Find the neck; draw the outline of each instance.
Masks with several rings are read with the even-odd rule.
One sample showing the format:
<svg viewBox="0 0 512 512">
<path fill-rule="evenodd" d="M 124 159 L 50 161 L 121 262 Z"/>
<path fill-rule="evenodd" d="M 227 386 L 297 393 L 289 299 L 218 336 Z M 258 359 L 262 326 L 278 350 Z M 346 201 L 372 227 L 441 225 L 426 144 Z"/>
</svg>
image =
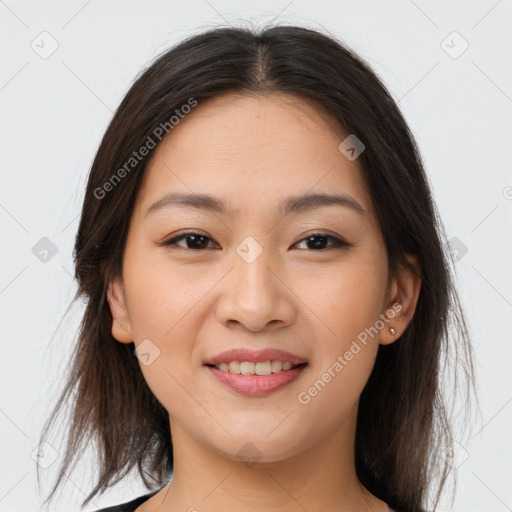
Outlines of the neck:
<svg viewBox="0 0 512 512">
<path fill-rule="evenodd" d="M 295 512 L 301 510 L 317 510 L 343 512 L 388 512 L 387 505 L 372 495 L 362 486 L 355 472 L 354 455 L 355 419 L 345 425 L 330 438 L 288 457 L 275 461 L 263 461 L 262 455 L 254 445 L 248 443 L 240 454 L 249 457 L 230 456 L 217 452 L 194 439 L 177 423 L 171 424 L 171 428 L 174 450 L 174 470 L 171 482 L 144 506 L 140 507 L 136 512 L 150 512 L 153 508 L 159 512 L 194 511 L 226 512 L 243 510 L 249 512 Z"/>
</svg>

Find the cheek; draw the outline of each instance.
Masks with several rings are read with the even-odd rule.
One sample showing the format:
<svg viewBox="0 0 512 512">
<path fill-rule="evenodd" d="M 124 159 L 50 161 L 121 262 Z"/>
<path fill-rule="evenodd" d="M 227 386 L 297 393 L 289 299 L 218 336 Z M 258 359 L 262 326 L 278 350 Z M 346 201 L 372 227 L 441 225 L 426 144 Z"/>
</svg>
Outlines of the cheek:
<svg viewBox="0 0 512 512">
<path fill-rule="evenodd" d="M 197 315 L 200 310 L 199 302 L 208 292 L 214 283 L 206 271 L 202 272 L 185 265 L 174 262 L 166 256 L 165 250 L 147 246 L 140 242 L 127 250 L 123 269 L 125 285 L 129 299 L 129 312 L 136 339 L 153 338 L 165 344 L 176 337 L 176 333 L 183 329 L 183 320 L 193 312 Z M 199 274 L 205 277 L 198 279 Z"/>
<path fill-rule="evenodd" d="M 340 413 L 355 404 L 372 370 L 379 345 L 377 327 L 383 299 L 385 293 L 387 276 L 382 263 L 376 259 L 360 258 L 345 264 L 330 274 L 329 279 L 324 279 L 323 290 L 310 288 L 311 293 L 304 292 L 304 303 L 313 304 L 311 308 L 320 320 L 315 338 L 315 371 L 311 378 L 311 389 L 305 391 L 305 402 L 315 402 L 317 407 L 323 408 L 331 406 L 338 407 Z"/>
<path fill-rule="evenodd" d="M 139 360 L 140 367 L 148 386 L 159 401 L 167 407 L 171 403 L 182 403 L 190 398 L 180 385 L 190 378 L 194 342 L 197 338 L 207 312 L 202 305 L 218 278 L 207 272 L 198 273 L 196 269 L 192 275 L 190 267 L 172 264 L 159 251 L 137 250 L 133 247 L 126 255 L 123 272 L 130 318 L 138 353 L 149 353 L 149 364 L 145 364 L 141 356 Z M 198 274 L 205 277 L 198 279 Z"/>
<path fill-rule="evenodd" d="M 379 268 L 362 264 L 347 267 L 336 274 L 336 279 L 331 279 L 323 294 L 315 293 L 311 296 L 312 301 L 316 301 L 318 316 L 321 320 L 315 341 L 314 355 L 316 354 L 310 377 L 297 399 L 311 417 L 322 417 L 325 422 L 324 429 L 336 428 L 357 404 L 362 391 L 371 373 L 379 346 L 377 333 L 374 329 L 380 313 L 380 309 L 386 284 L 379 272 Z"/>
<path fill-rule="evenodd" d="M 379 261 L 360 258 L 345 261 L 342 265 L 330 268 L 323 276 L 319 275 L 312 282 L 311 277 L 304 277 L 304 284 L 299 296 L 319 320 L 321 332 L 317 338 L 322 340 L 322 349 L 320 353 L 331 353 L 342 348 L 360 333 L 374 325 L 379 317 L 386 288 L 387 275 Z"/>
<path fill-rule="evenodd" d="M 307 418 L 321 418 L 321 426 L 317 427 L 324 432 L 330 432 L 339 429 L 347 419 L 353 418 L 351 413 L 358 405 L 360 396 L 370 375 L 376 355 L 376 345 L 369 345 L 365 347 L 360 344 L 360 348 L 353 348 L 347 352 L 352 354 L 349 361 L 346 356 L 347 351 L 341 351 L 317 372 L 313 372 L 305 387 L 301 389 L 297 397 L 301 416 Z"/>
</svg>

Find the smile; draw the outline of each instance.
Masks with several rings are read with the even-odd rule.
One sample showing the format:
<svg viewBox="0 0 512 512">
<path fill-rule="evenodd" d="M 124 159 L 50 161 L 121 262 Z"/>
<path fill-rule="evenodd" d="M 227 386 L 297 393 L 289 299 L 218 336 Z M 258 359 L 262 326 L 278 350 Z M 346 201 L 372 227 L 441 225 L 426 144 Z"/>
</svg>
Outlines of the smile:
<svg viewBox="0 0 512 512">
<path fill-rule="evenodd" d="M 234 374 L 253 375 L 269 375 L 273 373 L 278 373 L 284 370 L 289 370 L 300 365 L 296 364 L 295 365 L 288 361 L 268 361 L 262 362 L 232 361 L 228 363 L 221 363 L 218 365 L 214 365 L 217 369 Z"/>
<path fill-rule="evenodd" d="M 265 396 L 282 388 L 296 380 L 306 368 L 307 363 L 293 365 L 289 362 L 275 361 L 257 362 L 259 363 L 231 361 L 230 363 L 220 363 L 220 365 L 206 365 L 208 369 L 218 381 L 238 393 L 248 396 L 258 397 Z"/>
</svg>

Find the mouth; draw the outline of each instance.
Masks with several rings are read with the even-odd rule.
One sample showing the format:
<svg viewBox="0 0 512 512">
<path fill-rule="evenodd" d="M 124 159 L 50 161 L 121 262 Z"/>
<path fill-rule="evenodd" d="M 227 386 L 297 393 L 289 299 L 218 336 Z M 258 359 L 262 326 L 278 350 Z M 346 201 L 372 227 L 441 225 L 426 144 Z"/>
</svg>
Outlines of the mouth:
<svg viewBox="0 0 512 512">
<path fill-rule="evenodd" d="M 296 364 L 294 364 L 288 361 L 272 361 L 267 361 L 261 362 L 239 361 L 232 361 L 228 363 L 210 364 L 206 364 L 205 366 L 224 372 L 237 375 L 254 376 L 264 376 L 293 370 L 297 368 L 307 366 L 307 362 Z"/>
<path fill-rule="evenodd" d="M 260 397 L 279 390 L 295 381 L 304 371 L 308 364 L 305 358 L 291 352 L 271 347 L 257 350 L 241 347 L 226 351 L 206 359 L 203 364 L 217 381 L 239 394 L 255 397 Z"/>
<path fill-rule="evenodd" d="M 250 363 L 259 364 L 258 368 L 262 371 L 269 366 L 267 364 L 273 365 L 277 368 L 277 363 L 280 362 L 284 365 L 284 369 L 287 370 L 293 366 L 308 362 L 305 358 L 287 351 L 275 348 L 268 348 L 256 350 L 245 348 L 235 348 L 205 359 L 202 364 L 216 366 L 221 369 L 221 364 L 226 364 L 231 365 L 230 370 L 234 373 L 238 373 L 238 364 L 240 364 L 242 369 L 250 370 Z"/>
<path fill-rule="evenodd" d="M 238 394 L 250 397 L 263 397 L 282 389 L 290 385 L 300 377 L 308 365 L 306 362 L 298 364 L 290 364 L 290 368 L 285 369 L 280 365 L 274 364 L 275 372 L 268 373 L 274 361 L 258 362 L 260 363 L 244 362 L 230 362 L 229 364 L 223 363 L 218 365 L 210 364 L 204 365 L 217 381 Z M 232 366 L 235 371 L 238 363 L 238 373 L 230 371 Z M 263 369 L 257 368 L 258 365 L 264 365 Z M 258 374 L 257 371 L 264 372 L 264 374 Z"/>
</svg>

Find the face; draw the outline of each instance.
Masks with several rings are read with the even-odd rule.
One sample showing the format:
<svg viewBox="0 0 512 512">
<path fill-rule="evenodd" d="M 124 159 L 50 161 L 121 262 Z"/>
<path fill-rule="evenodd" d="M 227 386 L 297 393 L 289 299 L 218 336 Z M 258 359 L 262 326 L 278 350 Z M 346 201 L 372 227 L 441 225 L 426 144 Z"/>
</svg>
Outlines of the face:
<svg viewBox="0 0 512 512">
<path fill-rule="evenodd" d="M 347 135 L 319 107 L 287 94 L 259 97 L 224 95 L 199 105 L 160 143 L 147 167 L 130 222 L 121 278 L 111 281 L 108 297 L 113 318 L 112 333 L 121 343 L 135 342 L 143 375 L 155 396 L 170 414 L 171 432 L 184 431 L 195 441 L 234 460 L 248 442 L 255 446 L 262 462 L 282 460 L 334 436 L 355 421 L 359 397 L 372 370 L 379 343 L 392 343 L 407 320 L 392 306 L 396 298 L 408 304 L 407 287 L 388 277 L 388 259 L 379 226 L 357 159 L 351 162 L 337 147 Z M 222 382 L 205 362 L 230 349 L 277 349 L 289 352 L 308 364 L 294 371 L 295 378 L 269 393 L 257 386 L 243 392 Z M 160 200 L 172 193 L 213 196 L 224 208 L 209 209 L 204 201 L 201 207 Z M 338 202 L 303 201 L 306 196 L 323 194 L 343 196 Z M 240 375 L 239 379 L 272 380 L 267 377 Z M 284 208 L 293 199 L 302 199 L 294 208 Z M 391 325 L 399 331 L 394 337 L 388 332 Z"/>
</svg>

